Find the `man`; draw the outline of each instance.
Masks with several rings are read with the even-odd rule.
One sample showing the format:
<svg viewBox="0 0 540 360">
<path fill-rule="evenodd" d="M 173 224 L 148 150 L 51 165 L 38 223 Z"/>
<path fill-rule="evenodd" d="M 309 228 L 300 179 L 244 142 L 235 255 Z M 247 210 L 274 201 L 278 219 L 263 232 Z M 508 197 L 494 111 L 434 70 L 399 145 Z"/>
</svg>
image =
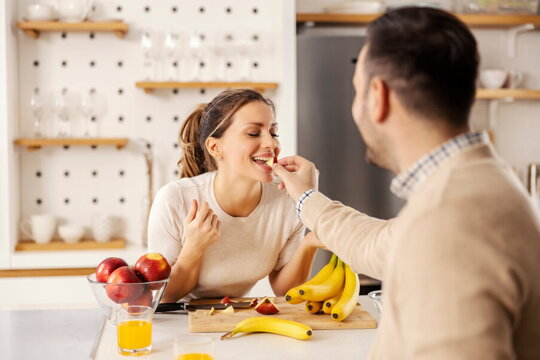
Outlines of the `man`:
<svg viewBox="0 0 540 360">
<path fill-rule="evenodd" d="M 540 359 L 540 223 L 538 213 L 510 168 L 496 156 L 485 133 L 469 133 L 468 118 L 475 94 L 475 83 L 479 61 L 475 39 L 466 26 L 453 16 L 440 10 L 425 8 L 403 8 L 384 15 L 370 25 L 365 46 L 360 53 L 353 81 L 356 91 L 352 114 L 366 144 L 368 160 L 399 175 L 392 182 L 391 190 L 408 201 L 396 218 L 387 221 L 373 218 L 333 201 L 316 191 L 316 169 L 312 163 L 298 156 L 281 159 L 274 169 L 290 196 L 297 201 L 297 214 L 328 249 L 334 252 L 355 270 L 383 280 L 384 310 L 371 355 L 371 359 Z"/>
</svg>

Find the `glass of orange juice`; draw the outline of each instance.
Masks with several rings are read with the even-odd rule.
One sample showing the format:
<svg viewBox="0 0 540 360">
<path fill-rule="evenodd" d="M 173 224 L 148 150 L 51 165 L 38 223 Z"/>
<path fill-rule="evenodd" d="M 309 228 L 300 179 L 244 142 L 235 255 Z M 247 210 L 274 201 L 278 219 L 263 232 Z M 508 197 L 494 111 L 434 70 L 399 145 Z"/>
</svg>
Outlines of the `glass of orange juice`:
<svg viewBox="0 0 540 360">
<path fill-rule="evenodd" d="M 152 326 L 153 308 L 146 306 L 131 305 L 118 309 L 117 318 L 117 328 L 118 350 L 121 355 L 132 355 L 136 356 L 149 354 L 151 352 L 152 340 Z"/>
<path fill-rule="evenodd" d="M 181 336 L 174 339 L 174 348 L 175 360 L 214 360 L 214 340 L 211 336 L 203 335 L 188 335 L 186 336 Z"/>
</svg>

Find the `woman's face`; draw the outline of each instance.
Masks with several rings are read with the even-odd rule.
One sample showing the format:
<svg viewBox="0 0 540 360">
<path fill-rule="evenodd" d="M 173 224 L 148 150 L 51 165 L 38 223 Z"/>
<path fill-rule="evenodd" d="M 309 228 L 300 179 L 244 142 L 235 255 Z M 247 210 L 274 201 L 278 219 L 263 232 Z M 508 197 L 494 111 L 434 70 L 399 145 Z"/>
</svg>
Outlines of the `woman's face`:
<svg viewBox="0 0 540 360">
<path fill-rule="evenodd" d="M 247 104 L 242 107 L 234 114 L 232 123 L 220 139 L 222 161 L 219 162 L 220 166 L 229 173 L 262 182 L 272 182 L 272 167 L 264 163 L 269 159 L 277 157 L 280 151 L 278 137 L 278 131 L 272 110 L 268 105 L 260 101 L 256 101 Z"/>
</svg>

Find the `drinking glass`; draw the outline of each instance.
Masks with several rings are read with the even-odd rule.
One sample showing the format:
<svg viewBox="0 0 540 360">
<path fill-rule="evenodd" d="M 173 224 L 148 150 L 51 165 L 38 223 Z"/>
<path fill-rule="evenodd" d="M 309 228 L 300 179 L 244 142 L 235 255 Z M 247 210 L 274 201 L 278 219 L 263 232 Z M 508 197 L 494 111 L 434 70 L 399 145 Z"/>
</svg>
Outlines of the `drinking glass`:
<svg viewBox="0 0 540 360">
<path fill-rule="evenodd" d="M 150 354 L 152 345 L 152 322 L 153 312 L 152 307 L 135 305 L 130 305 L 117 309 L 117 334 L 118 350 L 120 354 L 136 356 Z"/>
<path fill-rule="evenodd" d="M 174 339 L 174 360 L 214 360 L 214 340 L 211 336 L 203 335 L 186 335 L 184 336 L 180 336 Z"/>
</svg>

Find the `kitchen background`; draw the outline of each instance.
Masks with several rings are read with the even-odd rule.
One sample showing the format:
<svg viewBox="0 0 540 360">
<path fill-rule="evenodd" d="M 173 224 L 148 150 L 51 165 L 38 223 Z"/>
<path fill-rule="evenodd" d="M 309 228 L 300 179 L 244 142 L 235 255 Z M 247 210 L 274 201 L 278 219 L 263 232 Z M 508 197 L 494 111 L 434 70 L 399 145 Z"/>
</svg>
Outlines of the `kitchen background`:
<svg viewBox="0 0 540 360">
<path fill-rule="evenodd" d="M 178 177 L 176 165 L 179 155 L 177 134 L 183 120 L 198 103 L 207 102 L 223 89 L 192 82 L 246 82 L 248 86 L 261 89 L 276 102 L 283 156 L 298 153 L 315 161 L 321 171 L 321 190 L 330 196 L 376 216 L 392 217 L 402 204 L 387 191 L 390 175 L 363 164 L 363 144 L 353 125 L 349 109 L 353 94 L 350 79 L 366 25 L 334 24 L 326 27 L 324 22 L 295 21 L 296 13 L 321 13 L 338 1 L 324 1 L 206 0 L 164 0 L 157 2 L 137 0 L 94 0 L 90 20 L 97 22 L 121 20 L 128 28 L 125 34 L 95 31 L 41 31 L 36 39 L 16 26 L 28 15 L 28 5 L 37 3 L 53 5 L 56 1 L 8 0 L 0 4 L 0 141 L 0 286 L 6 289 L 0 304 L 69 303 L 94 301 L 83 276 L 12 277 L 35 274 L 31 269 L 49 269 L 38 274 L 51 276 L 56 269 L 92 268 L 106 256 L 120 256 L 132 264 L 144 251 L 145 220 L 149 196 L 166 183 Z M 529 163 L 540 162 L 540 103 L 532 91 L 535 100 L 503 97 L 497 100 L 478 99 L 473 112 L 473 127 L 491 130 L 498 151 L 512 166 L 525 185 Z M 540 32 L 493 25 L 472 29 L 479 42 L 483 69 L 502 69 L 518 71 L 523 74 L 521 89 L 540 89 Z M 85 238 L 95 236 L 96 230 L 90 231 L 97 214 L 112 214 L 121 220 L 111 243 L 84 242 L 88 246 L 119 246 L 119 249 L 25 250 L 18 242 L 26 236 L 19 230 L 20 224 L 36 214 L 54 214 L 60 223 L 86 226 Z M 39 149 L 30 149 L 24 139 L 36 139 L 40 131 L 42 138 L 114 138 L 115 145 L 43 146 Z M 253 295 L 267 295 L 270 290 L 264 281 L 252 291 Z M 465 4 L 440 3 L 457 11 Z M 163 81 L 191 82 L 189 88 Z M 320 254 L 316 267 L 324 262 L 325 254 Z M 144 86 L 168 86 L 145 91 Z M 337 12 L 356 11 L 342 8 Z"/>
</svg>

